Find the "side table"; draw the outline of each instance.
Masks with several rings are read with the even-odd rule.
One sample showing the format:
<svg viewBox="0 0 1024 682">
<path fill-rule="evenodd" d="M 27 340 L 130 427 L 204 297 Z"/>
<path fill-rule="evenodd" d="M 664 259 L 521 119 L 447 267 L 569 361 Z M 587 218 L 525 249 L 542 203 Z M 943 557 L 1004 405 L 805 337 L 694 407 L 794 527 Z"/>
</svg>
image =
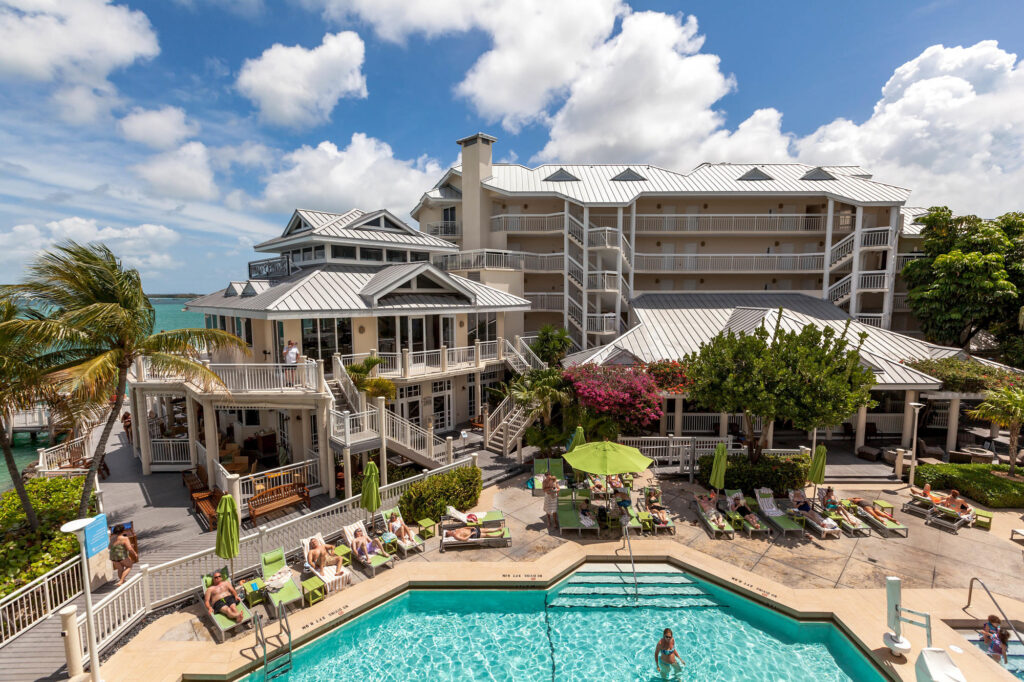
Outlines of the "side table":
<svg viewBox="0 0 1024 682">
<path fill-rule="evenodd" d="M 301 582 L 302 590 L 302 599 L 306 606 L 311 606 L 326 598 L 326 585 L 319 577 L 315 575 Z"/>
<path fill-rule="evenodd" d="M 335 546 L 334 553 L 342 559 L 342 566 L 344 567 L 351 566 L 353 561 L 351 549 L 347 545 L 340 544 Z"/>
<path fill-rule="evenodd" d="M 417 524 L 420 529 L 420 535 L 425 540 L 435 536 L 436 532 L 436 522 L 429 518 L 425 518 L 418 521 Z"/>
<path fill-rule="evenodd" d="M 243 598 L 246 604 L 250 608 L 258 604 L 263 603 L 264 599 L 264 594 L 265 584 L 261 578 L 247 580 L 242 584 L 243 594 Z"/>
</svg>

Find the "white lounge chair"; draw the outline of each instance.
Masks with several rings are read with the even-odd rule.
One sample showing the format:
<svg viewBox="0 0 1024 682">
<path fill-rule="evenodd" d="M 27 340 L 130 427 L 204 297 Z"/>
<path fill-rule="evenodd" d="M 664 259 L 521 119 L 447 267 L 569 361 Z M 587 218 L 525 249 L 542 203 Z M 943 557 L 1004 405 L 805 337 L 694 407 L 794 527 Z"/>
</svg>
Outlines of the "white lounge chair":
<svg viewBox="0 0 1024 682">
<path fill-rule="evenodd" d="M 772 490 L 765 488 L 755 489 L 755 496 L 761 516 L 784 535 L 788 533 L 795 533 L 801 535 L 805 532 L 803 525 L 799 523 L 777 507 L 775 503 Z"/>
<path fill-rule="evenodd" d="M 411 541 L 395 537 L 397 545 L 402 554 L 403 558 L 407 557 L 410 551 L 416 551 L 425 552 L 426 541 L 419 534 L 414 533 Z M 379 514 L 382 523 L 382 527 L 385 532 L 390 532 L 389 521 L 391 514 L 395 513 L 400 521 L 404 523 L 399 506 L 393 507 L 395 508 L 382 510 Z"/>
<path fill-rule="evenodd" d="M 833 537 L 840 538 L 842 534 L 840 527 L 834 520 L 819 515 L 825 523 L 821 524 L 817 523 L 813 517 L 800 511 L 795 507 L 799 503 L 796 497 L 796 491 L 792 489 L 789 493 L 789 498 L 793 506 L 790 511 L 804 521 L 806 527 L 808 526 L 818 533 L 820 538 Z M 803 496 L 809 505 L 810 500 Z"/>
<path fill-rule="evenodd" d="M 331 564 L 321 570 L 309 560 L 310 542 L 315 539 L 322 545 L 326 545 L 321 533 L 317 533 L 314 537 L 301 539 L 301 550 L 306 564 L 312 572 L 324 582 L 328 591 L 339 590 L 352 583 L 352 573 L 343 566 Z"/>
<path fill-rule="evenodd" d="M 354 562 L 358 563 L 365 569 L 369 570 L 371 577 L 374 577 L 377 569 L 381 567 L 388 566 L 393 567 L 397 556 L 385 552 L 370 554 L 367 561 L 357 553 L 353 545 L 356 530 L 362 530 L 364 535 L 369 536 L 361 520 L 342 527 L 342 537 L 352 552 Z"/>
<path fill-rule="evenodd" d="M 449 505 L 446 511 L 447 515 L 465 525 L 474 526 L 474 525 L 485 526 L 500 526 L 505 524 L 505 518 L 503 512 L 495 510 L 484 512 L 462 512 Z M 475 515 L 477 519 L 475 522 L 471 522 L 468 518 L 470 514 Z"/>
</svg>

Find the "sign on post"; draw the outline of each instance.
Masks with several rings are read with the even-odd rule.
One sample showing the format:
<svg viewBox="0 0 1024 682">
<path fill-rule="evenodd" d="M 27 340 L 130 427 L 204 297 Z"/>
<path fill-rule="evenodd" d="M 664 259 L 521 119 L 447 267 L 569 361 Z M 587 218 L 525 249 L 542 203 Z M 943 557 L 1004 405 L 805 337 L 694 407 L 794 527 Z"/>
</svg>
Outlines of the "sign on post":
<svg viewBox="0 0 1024 682">
<path fill-rule="evenodd" d="M 107 522 L 105 514 L 97 514 L 84 529 L 85 552 L 87 558 L 91 558 L 103 550 L 108 549 L 109 541 Z"/>
</svg>

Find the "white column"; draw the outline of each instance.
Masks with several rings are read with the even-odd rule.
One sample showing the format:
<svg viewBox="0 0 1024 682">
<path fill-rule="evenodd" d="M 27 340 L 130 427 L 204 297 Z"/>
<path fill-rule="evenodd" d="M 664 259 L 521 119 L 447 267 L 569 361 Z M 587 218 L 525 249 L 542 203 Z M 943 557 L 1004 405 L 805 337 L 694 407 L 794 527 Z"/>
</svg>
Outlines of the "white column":
<svg viewBox="0 0 1024 682">
<path fill-rule="evenodd" d="M 635 201 L 630 204 L 630 257 L 629 266 L 630 264 L 629 280 L 630 292 L 632 293 L 634 289 L 635 250 L 636 234 L 636 203 Z"/>
<path fill-rule="evenodd" d="M 859 291 L 859 277 L 861 265 L 861 241 L 863 218 L 863 206 L 856 206 L 855 221 L 855 226 L 852 249 L 853 247 L 853 253 L 851 279 L 851 289 L 849 309 L 851 316 L 855 318 L 860 310 Z"/>
<path fill-rule="evenodd" d="M 724 440 L 728 435 L 728 426 L 729 414 L 725 412 L 719 413 L 719 437 Z"/>
<path fill-rule="evenodd" d="M 197 436 L 197 417 L 194 400 L 187 392 L 185 397 L 186 403 L 186 415 L 188 438 L 188 445 L 191 465 L 194 466 L 198 465 L 197 456 L 196 442 Z"/>
<path fill-rule="evenodd" d="M 386 437 L 382 434 L 380 449 L 380 485 L 384 486 L 388 484 L 387 471 L 387 454 Z M 378 413 L 378 422 L 381 426 L 382 432 L 384 432 L 385 416 L 385 397 L 378 397 L 376 401 Z"/>
<path fill-rule="evenodd" d="M 142 405 L 145 418 L 139 434 L 140 438 L 140 458 L 144 475 L 148 475 L 152 473 L 151 464 L 152 459 L 151 436 L 149 425 L 148 416 L 147 401 L 144 393 L 140 391 L 140 401 Z"/>
<path fill-rule="evenodd" d="M 145 402 L 142 396 L 142 391 L 137 388 L 132 391 L 130 398 L 132 417 L 132 446 L 137 456 L 141 457 L 141 434 L 143 430 L 148 430 L 148 416 L 145 409 Z M 141 365 L 141 358 L 139 362 Z"/>
<path fill-rule="evenodd" d="M 162 400 L 164 415 L 164 419 L 165 425 L 169 432 L 174 425 L 174 413 L 172 399 L 170 396 L 164 396 Z"/>
<path fill-rule="evenodd" d="M 616 284 L 616 289 L 620 294 L 616 296 L 615 305 L 615 312 L 617 321 L 621 319 L 621 304 L 623 292 L 622 289 L 622 260 L 624 255 L 622 247 L 623 239 L 623 208 L 618 206 L 617 213 L 617 230 L 619 250 L 619 254 L 616 260 L 616 271 L 617 275 Z"/>
<path fill-rule="evenodd" d="M 336 487 L 334 474 L 333 457 L 330 446 L 331 424 L 330 408 L 331 398 L 326 398 L 317 401 L 317 409 L 310 416 L 317 419 L 318 451 L 321 486 L 328 490 L 331 496 L 334 496 Z"/>
<path fill-rule="evenodd" d="M 890 206 L 889 245 L 886 260 L 886 288 L 883 299 L 883 328 L 887 329 L 891 328 L 891 322 L 895 281 L 898 244 L 898 226 L 899 206 Z"/>
<path fill-rule="evenodd" d="M 582 263 L 580 263 L 583 272 L 582 277 L 582 324 L 583 328 L 582 341 L 582 350 L 588 349 L 588 332 L 589 286 L 588 278 L 589 276 L 589 248 L 588 244 L 589 228 L 590 223 L 589 218 L 590 210 L 588 206 L 584 206 L 583 211 L 583 230 Z"/>
<path fill-rule="evenodd" d="M 774 433 L 774 420 L 769 423 L 767 430 L 766 449 L 770 449 L 773 447 Z"/>
<path fill-rule="evenodd" d="M 830 285 L 829 281 L 831 268 L 830 257 L 832 242 L 834 218 L 834 199 L 830 198 L 827 201 L 826 228 L 824 264 L 824 268 L 822 288 L 822 298 L 827 300 L 828 289 Z"/>
<path fill-rule="evenodd" d="M 912 448 L 913 431 L 915 411 L 910 403 L 916 402 L 918 398 L 918 391 L 908 390 L 905 393 L 904 414 L 901 439 L 901 446 L 904 448 Z"/>
<path fill-rule="evenodd" d="M 215 486 L 215 464 L 218 460 L 219 456 L 219 449 L 216 411 L 214 408 L 212 400 L 208 400 L 203 403 L 204 415 L 204 426 L 206 442 L 206 462 L 204 463 L 206 467 L 208 478 L 207 486 L 211 489 Z"/>
<path fill-rule="evenodd" d="M 352 477 L 353 475 L 351 463 L 351 452 L 350 448 L 346 446 L 343 450 L 344 494 L 344 499 L 348 499 L 352 497 Z"/>
<path fill-rule="evenodd" d="M 569 331 L 569 317 L 568 313 L 569 307 L 569 288 L 570 284 L 568 275 L 569 269 L 569 264 L 568 260 L 569 254 L 569 200 L 564 200 L 564 212 L 563 219 L 564 223 L 563 238 L 563 328 Z"/>
<path fill-rule="evenodd" d="M 866 430 L 867 408 L 866 406 L 861 406 L 858 410 L 856 418 L 855 431 L 855 450 L 865 445 Z"/>
<path fill-rule="evenodd" d="M 675 423 L 674 434 L 681 434 L 683 431 L 683 400 L 682 396 L 677 396 L 675 402 L 675 408 L 674 415 Z"/>
<path fill-rule="evenodd" d="M 994 440 L 999 436 L 1000 431 L 1000 427 L 998 423 L 992 422 L 990 425 L 990 438 Z M 994 443 L 993 446 L 994 449 Z"/>
<path fill-rule="evenodd" d="M 957 436 L 959 421 L 960 398 L 951 398 L 949 408 L 946 445 L 947 455 L 949 451 L 957 449 Z"/>
</svg>

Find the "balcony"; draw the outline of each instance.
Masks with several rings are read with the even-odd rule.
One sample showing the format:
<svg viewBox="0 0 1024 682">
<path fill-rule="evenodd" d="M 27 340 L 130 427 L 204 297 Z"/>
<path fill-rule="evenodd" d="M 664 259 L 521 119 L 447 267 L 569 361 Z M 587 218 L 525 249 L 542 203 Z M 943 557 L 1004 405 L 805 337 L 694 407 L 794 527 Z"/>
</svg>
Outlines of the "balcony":
<svg viewBox="0 0 1024 682">
<path fill-rule="evenodd" d="M 589 230 L 587 236 L 587 243 L 590 248 L 609 248 L 616 249 L 621 248 L 622 240 L 616 228 L 598 227 Z"/>
<path fill-rule="evenodd" d="M 915 260 L 925 257 L 926 254 L 922 253 L 901 253 L 896 255 L 896 271 L 901 272 L 904 267 L 909 263 Z"/>
<path fill-rule="evenodd" d="M 637 214 L 636 219 L 636 232 L 641 233 L 688 232 L 709 233 L 713 232 L 736 233 L 775 233 L 790 232 L 801 233 L 825 231 L 827 218 L 826 214 Z M 840 216 L 835 216 L 832 229 L 837 229 L 836 225 Z"/>
<path fill-rule="evenodd" d="M 398 380 L 475 372 L 490 365 L 508 362 L 514 367 L 533 366 L 531 353 L 515 348 L 513 342 L 500 338 L 496 340 L 480 342 L 468 346 L 419 351 L 404 349 L 399 353 L 389 352 L 337 355 L 337 360 L 344 368 L 374 356 L 382 361 L 374 370 L 375 376 Z M 557 293 L 560 302 L 563 297 Z"/>
<path fill-rule="evenodd" d="M 565 215 L 562 211 L 548 214 L 505 214 L 492 216 L 490 224 L 492 232 L 519 233 L 536 233 L 565 232 Z"/>
<path fill-rule="evenodd" d="M 861 238 L 860 243 L 862 248 L 884 248 L 889 246 L 891 234 L 890 228 L 878 228 L 866 229 L 861 232 Z"/>
<path fill-rule="evenodd" d="M 563 254 L 559 253 L 544 254 L 527 252 L 491 250 L 472 250 L 451 254 L 435 254 L 432 259 L 432 264 L 443 270 L 450 271 L 481 270 L 485 269 L 526 271 L 531 272 L 562 272 L 564 260 Z"/>
<path fill-rule="evenodd" d="M 862 324 L 878 328 L 883 328 L 884 318 L 883 314 L 879 313 L 860 313 L 856 315 L 856 320 Z"/>
<path fill-rule="evenodd" d="M 617 272 L 613 271 L 593 271 L 588 273 L 587 278 L 587 289 L 593 291 L 619 291 L 619 276 Z"/>
<path fill-rule="evenodd" d="M 294 364 L 266 363 L 213 363 L 208 365 L 209 369 L 220 377 L 223 384 L 210 384 L 190 379 L 175 371 L 153 369 L 149 358 L 141 358 L 129 374 L 132 381 L 149 383 L 160 382 L 184 384 L 189 383 L 199 390 L 208 392 L 247 393 L 270 393 L 319 392 L 322 378 L 318 363 L 313 360 L 304 360 Z"/>
<path fill-rule="evenodd" d="M 456 239 L 462 237 L 462 225 L 461 221 L 445 221 L 434 221 L 421 224 L 421 231 L 430 235 L 446 239 Z"/>
<path fill-rule="evenodd" d="M 565 298 L 562 293 L 546 292 L 525 292 L 524 296 L 531 304 L 531 311 L 553 311 L 562 312 L 564 308 Z"/>
<path fill-rule="evenodd" d="M 643 254 L 637 253 L 635 258 L 634 267 L 637 272 L 655 272 L 734 273 L 738 272 L 757 273 L 786 272 L 822 272 L 824 265 L 824 254 L 771 254 L 723 255 L 659 254 Z"/>
<path fill-rule="evenodd" d="M 858 289 L 862 291 L 886 291 L 888 288 L 888 278 L 885 271 L 867 271 L 860 273 Z"/>
<path fill-rule="evenodd" d="M 895 293 L 893 296 L 893 312 L 900 313 L 911 312 L 906 293 Z"/>
<path fill-rule="evenodd" d="M 587 314 L 587 332 L 599 334 L 618 334 L 620 329 L 619 317 L 614 313 L 606 313 L 602 314 Z"/>
</svg>

